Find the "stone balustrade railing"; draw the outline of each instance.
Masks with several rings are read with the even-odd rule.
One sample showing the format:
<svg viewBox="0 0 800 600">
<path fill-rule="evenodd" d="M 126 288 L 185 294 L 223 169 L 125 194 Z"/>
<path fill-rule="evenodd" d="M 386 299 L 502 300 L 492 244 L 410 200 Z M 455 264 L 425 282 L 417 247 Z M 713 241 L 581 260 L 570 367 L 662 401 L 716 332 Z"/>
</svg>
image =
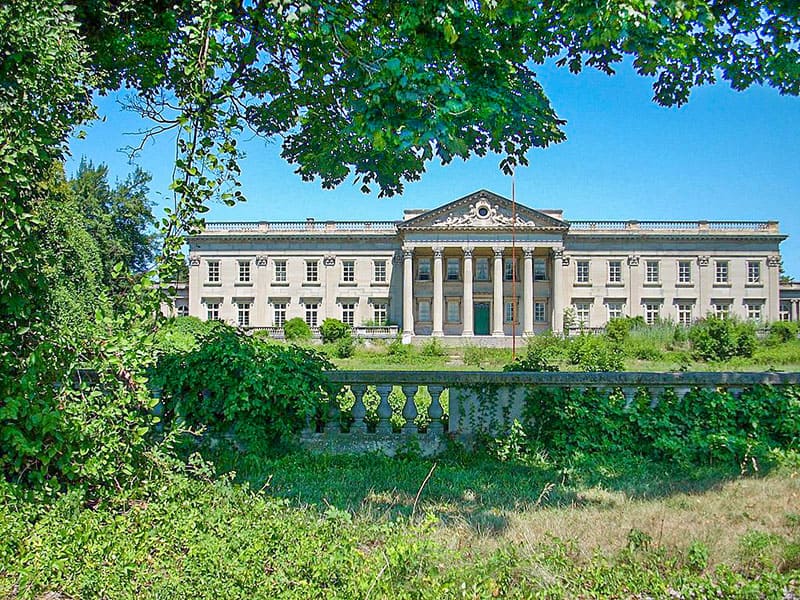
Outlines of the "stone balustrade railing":
<svg viewBox="0 0 800 600">
<path fill-rule="evenodd" d="M 515 419 L 522 419 L 526 392 L 531 386 L 591 390 L 601 393 L 622 393 L 628 406 L 640 394 L 647 394 L 653 407 L 667 390 L 681 397 L 694 388 L 723 389 L 737 397 L 743 390 L 757 386 L 777 386 L 800 385 L 800 373 L 690 372 L 559 372 L 549 373 L 513 372 L 373 371 L 331 371 L 327 377 L 346 394 L 352 393 L 352 407 L 344 417 L 340 412 L 340 398 L 332 403 L 325 423 L 319 428 L 309 427 L 303 434 L 303 443 L 312 449 L 331 452 L 360 452 L 379 451 L 392 455 L 407 444 L 427 455 L 436 454 L 444 448 L 446 436 L 469 444 L 478 432 L 500 433 Z M 374 427 L 368 427 L 365 397 L 377 394 L 377 408 L 372 416 Z M 427 422 L 425 426 L 419 427 L 420 420 Z M 395 407 L 390 403 L 393 394 Z"/>
<path fill-rule="evenodd" d="M 397 336 L 399 329 L 397 325 L 389 325 L 385 326 L 356 326 L 352 328 L 352 332 L 355 338 L 372 339 L 392 339 Z M 251 332 L 262 331 L 267 332 L 268 336 L 273 339 L 285 339 L 283 327 L 269 326 L 250 326 L 243 328 Z M 320 328 L 316 326 L 311 328 L 312 338 L 317 339 L 321 338 Z"/>
</svg>

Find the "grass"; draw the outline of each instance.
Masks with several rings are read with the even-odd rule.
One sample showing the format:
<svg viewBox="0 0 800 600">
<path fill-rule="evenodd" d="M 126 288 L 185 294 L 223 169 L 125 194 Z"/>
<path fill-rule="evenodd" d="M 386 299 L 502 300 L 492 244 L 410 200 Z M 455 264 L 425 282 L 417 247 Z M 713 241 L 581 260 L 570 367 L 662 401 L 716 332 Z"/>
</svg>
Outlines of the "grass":
<svg viewBox="0 0 800 600">
<path fill-rule="evenodd" d="M 211 464 L 193 458 L 186 469 L 170 467 L 132 491 L 123 491 L 96 505 L 75 490 L 44 506 L 2 495 L 10 486 L 0 487 L 0 598 L 457 598 L 696 597 L 776 597 L 800 591 L 800 463 L 796 462 L 763 477 L 741 477 L 735 472 L 705 469 L 676 473 L 666 467 L 630 460 L 623 462 L 588 460 L 578 465 L 555 467 L 543 457 L 529 464 L 501 463 L 484 456 L 466 456 L 454 451 L 435 462 L 415 457 L 393 460 L 378 456 L 315 456 L 294 452 L 280 455 L 237 453 L 219 445 L 205 453 Z"/>
</svg>

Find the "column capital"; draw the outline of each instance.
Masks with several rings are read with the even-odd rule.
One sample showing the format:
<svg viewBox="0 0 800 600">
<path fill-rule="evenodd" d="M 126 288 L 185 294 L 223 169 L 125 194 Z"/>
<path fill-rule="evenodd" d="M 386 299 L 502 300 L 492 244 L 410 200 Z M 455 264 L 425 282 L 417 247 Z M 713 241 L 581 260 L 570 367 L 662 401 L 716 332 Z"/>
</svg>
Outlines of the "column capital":
<svg viewBox="0 0 800 600">
<path fill-rule="evenodd" d="M 403 246 L 402 249 L 402 254 L 404 258 L 405 259 L 409 260 L 413 258 L 414 251 L 414 247 L 410 246 Z"/>
<path fill-rule="evenodd" d="M 195 255 L 190 255 L 189 258 L 189 263 L 190 267 L 199 267 L 201 261 L 199 256 Z"/>
<path fill-rule="evenodd" d="M 323 265 L 326 267 L 333 267 L 335 264 L 336 260 L 336 256 L 332 254 L 328 254 L 330 255 L 325 255 L 323 259 Z"/>
<path fill-rule="evenodd" d="M 268 262 L 268 258 L 267 255 L 257 255 L 255 261 L 257 266 L 260 267 L 266 267 Z"/>
<path fill-rule="evenodd" d="M 433 246 L 432 249 L 434 257 L 434 258 L 441 259 L 443 255 L 444 248 L 441 246 Z"/>
<path fill-rule="evenodd" d="M 534 248 L 530 246 L 523 246 L 522 248 L 524 257 L 525 259 L 529 259 L 533 257 Z"/>
<path fill-rule="evenodd" d="M 707 255 L 701 255 L 703 256 L 698 256 L 697 261 L 699 266 L 704 267 L 710 266 L 709 265 L 710 261 L 710 257 Z"/>
<path fill-rule="evenodd" d="M 502 258 L 504 251 L 505 247 L 503 246 L 493 246 L 492 249 L 494 253 L 496 258 Z"/>
<path fill-rule="evenodd" d="M 768 267 L 779 267 L 781 262 L 781 257 L 778 255 L 771 255 L 767 257 L 767 263 Z"/>
<path fill-rule="evenodd" d="M 640 257 L 637 255 L 631 255 L 627 257 L 627 262 L 628 266 L 632 266 L 634 267 L 639 266 L 640 261 Z"/>
<path fill-rule="evenodd" d="M 472 259 L 473 255 L 474 248 L 471 246 L 463 246 L 462 249 L 464 256 L 465 259 Z"/>
</svg>

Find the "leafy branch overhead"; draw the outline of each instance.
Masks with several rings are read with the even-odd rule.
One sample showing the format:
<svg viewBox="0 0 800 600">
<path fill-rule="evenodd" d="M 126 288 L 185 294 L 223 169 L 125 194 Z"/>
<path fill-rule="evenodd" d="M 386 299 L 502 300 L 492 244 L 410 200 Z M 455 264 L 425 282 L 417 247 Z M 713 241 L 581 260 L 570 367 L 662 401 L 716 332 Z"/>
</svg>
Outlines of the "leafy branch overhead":
<svg viewBox="0 0 800 600">
<path fill-rule="evenodd" d="M 124 84 L 137 91 L 136 106 L 161 129 L 186 126 L 178 167 L 191 177 L 177 184 L 179 193 L 202 193 L 200 189 L 224 185 L 238 156 L 233 139 L 246 127 L 266 138 L 281 138 L 283 155 L 305 180 L 320 178 L 325 187 L 338 185 L 353 174 L 366 191 L 375 184 L 383 196 L 402 192 L 403 182 L 419 179 L 428 161 L 498 152 L 505 171 L 525 162 L 526 151 L 564 140 L 560 121 L 536 77 L 535 65 L 551 59 L 575 72 L 589 66 L 610 73 L 627 54 L 640 74 L 654 77 L 654 99 L 665 106 L 686 103 L 693 87 L 724 78 L 737 90 L 759 82 L 791 95 L 800 93 L 800 9 L 794 0 L 688 0 L 526 1 L 520 0 L 399 2 L 390 0 L 363 0 L 351 2 L 268 0 L 241 2 L 147 0 L 143 2 L 78 2 L 78 16 L 107 91 Z M 192 188 L 191 179 L 205 178 L 206 187 Z"/>
</svg>

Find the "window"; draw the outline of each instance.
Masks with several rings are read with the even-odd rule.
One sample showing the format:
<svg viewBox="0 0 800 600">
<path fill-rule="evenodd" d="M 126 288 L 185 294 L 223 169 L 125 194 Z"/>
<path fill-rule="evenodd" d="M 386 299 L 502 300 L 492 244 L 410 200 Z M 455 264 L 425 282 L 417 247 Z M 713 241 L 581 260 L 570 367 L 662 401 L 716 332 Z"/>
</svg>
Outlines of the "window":
<svg viewBox="0 0 800 600">
<path fill-rule="evenodd" d="M 489 281 L 489 261 L 488 257 L 477 257 L 475 264 L 475 281 Z"/>
<path fill-rule="evenodd" d="M 355 262 L 352 260 L 344 260 L 342 263 L 342 281 L 348 283 L 355 281 Z"/>
<path fill-rule="evenodd" d="M 378 302 L 373 304 L 373 319 L 377 325 L 385 325 L 388 320 L 388 315 L 387 304 L 384 302 Z"/>
<path fill-rule="evenodd" d="M 589 261 L 584 260 L 582 261 L 576 261 L 576 283 L 589 283 Z"/>
<path fill-rule="evenodd" d="M 608 282 L 617 284 L 618 283 L 622 283 L 622 262 L 617 260 L 608 262 Z"/>
<path fill-rule="evenodd" d="M 573 306 L 575 313 L 576 321 L 579 325 L 584 326 L 588 325 L 590 321 L 590 316 L 591 302 L 575 302 Z"/>
<path fill-rule="evenodd" d="M 546 281 L 547 277 L 546 260 L 543 258 L 534 258 L 533 266 L 534 268 L 534 281 Z"/>
<path fill-rule="evenodd" d="M 378 283 L 386 283 L 387 277 L 386 260 L 377 260 L 373 262 L 374 268 L 374 281 Z"/>
<path fill-rule="evenodd" d="M 678 262 L 678 277 L 677 282 L 680 284 L 690 284 L 692 276 L 691 267 L 691 261 L 686 261 L 682 260 Z"/>
<path fill-rule="evenodd" d="M 251 265 L 250 261 L 238 261 L 238 283 L 250 283 L 251 279 Z"/>
<path fill-rule="evenodd" d="M 212 261 L 207 261 L 207 281 L 210 283 L 218 283 L 220 280 L 220 265 L 219 261 L 216 260 Z"/>
<path fill-rule="evenodd" d="M 609 320 L 623 317 L 623 302 L 607 302 L 608 318 Z"/>
<path fill-rule="evenodd" d="M 757 321 L 761 321 L 762 317 L 762 303 L 751 302 L 746 304 L 746 314 L 748 320 Z"/>
<path fill-rule="evenodd" d="M 208 321 L 216 320 L 220 320 L 220 315 L 219 313 L 220 309 L 220 305 L 217 301 L 213 303 L 206 303 L 207 317 Z"/>
<path fill-rule="evenodd" d="M 655 284 L 660 283 L 660 274 L 659 261 L 646 261 L 646 283 Z"/>
<path fill-rule="evenodd" d="M 305 304 L 305 320 L 309 327 L 317 327 L 318 323 L 318 309 L 319 305 L 316 303 Z"/>
<path fill-rule="evenodd" d="M 781 303 L 779 309 L 779 321 L 790 321 L 791 313 L 791 304 L 787 303 Z"/>
<path fill-rule="evenodd" d="M 715 268 L 715 284 L 727 284 L 729 281 L 729 265 L 728 261 L 716 261 Z"/>
<path fill-rule="evenodd" d="M 446 300 L 446 321 L 449 323 L 458 323 L 460 320 L 460 302 L 457 300 Z"/>
<path fill-rule="evenodd" d="M 237 322 L 240 327 L 250 327 L 250 313 L 251 303 L 237 303 Z"/>
<path fill-rule="evenodd" d="M 504 307 L 504 322 L 516 322 L 515 317 L 516 308 L 515 303 L 512 299 L 511 301 L 506 301 Z"/>
<path fill-rule="evenodd" d="M 546 321 L 546 302 L 540 301 L 534 303 L 534 322 L 541 323 Z"/>
<path fill-rule="evenodd" d="M 430 258 L 419 258 L 418 261 L 418 272 L 417 279 L 421 281 L 431 281 L 431 262 Z"/>
<path fill-rule="evenodd" d="M 716 317 L 721 318 L 729 318 L 730 314 L 730 301 L 719 301 L 712 303 L 712 308 L 714 313 Z"/>
<path fill-rule="evenodd" d="M 273 303 L 273 325 L 276 327 L 282 327 L 286 324 L 287 303 Z"/>
<path fill-rule="evenodd" d="M 757 284 L 761 283 L 761 270 L 759 261 L 747 261 L 747 284 Z"/>
<path fill-rule="evenodd" d="M 274 260 L 274 266 L 275 270 L 274 277 L 275 282 L 287 282 L 287 264 L 286 260 Z"/>
<path fill-rule="evenodd" d="M 319 273 L 318 272 L 318 260 L 306 260 L 306 282 L 311 283 L 318 282 Z"/>
<path fill-rule="evenodd" d="M 355 318 L 355 303 L 343 303 L 341 306 L 342 318 L 342 322 L 351 326 L 355 325 L 354 324 Z"/>
<path fill-rule="evenodd" d="M 513 258 L 509 257 L 503 259 L 504 268 L 504 272 L 503 277 L 504 281 L 513 281 L 518 271 L 517 268 L 517 261 Z"/>
<path fill-rule="evenodd" d="M 418 304 L 418 320 L 422 322 L 431 322 L 431 305 L 429 300 L 420 300 Z"/>
<path fill-rule="evenodd" d="M 648 325 L 652 325 L 656 323 L 660 318 L 660 312 L 661 302 L 644 302 L 644 315 L 645 321 Z"/>
<path fill-rule="evenodd" d="M 688 326 L 692 324 L 693 318 L 693 303 L 678 303 L 677 306 L 678 323 L 683 326 Z"/>
<path fill-rule="evenodd" d="M 460 278 L 460 258 L 446 258 L 446 279 L 449 281 L 458 281 Z"/>
<path fill-rule="evenodd" d="M 182 304 L 176 306 L 177 315 L 180 316 L 188 316 L 189 314 L 189 310 L 188 305 Z"/>
</svg>

